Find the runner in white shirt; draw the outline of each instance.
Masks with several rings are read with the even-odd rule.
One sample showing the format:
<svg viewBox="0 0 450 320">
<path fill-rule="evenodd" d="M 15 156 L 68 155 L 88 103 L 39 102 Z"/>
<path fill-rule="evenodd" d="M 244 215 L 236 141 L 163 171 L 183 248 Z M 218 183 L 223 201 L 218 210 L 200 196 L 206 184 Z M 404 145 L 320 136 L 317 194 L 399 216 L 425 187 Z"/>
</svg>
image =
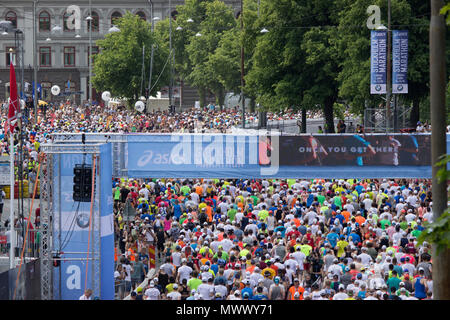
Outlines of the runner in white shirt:
<svg viewBox="0 0 450 320">
<path fill-rule="evenodd" d="M 182 261 L 182 265 L 179 269 L 178 267 L 178 278 L 177 282 L 180 283 L 182 283 L 183 279 L 189 280 L 191 274 L 192 274 L 193 270 L 189 265 L 188 267 L 187 262 L 186 258 L 183 258 Z"/>
<path fill-rule="evenodd" d="M 298 246 L 295 252 L 291 254 L 291 257 L 297 262 L 299 269 L 299 270 L 303 270 L 304 262 L 306 258 L 306 255 L 302 252 L 300 251 L 301 247 L 299 246 Z"/>
<path fill-rule="evenodd" d="M 153 281 L 151 281 L 149 285 L 149 287 L 145 292 L 144 294 L 147 298 L 147 300 L 159 300 L 160 298 L 160 294 L 159 290 L 155 287 L 155 285 Z"/>
<path fill-rule="evenodd" d="M 214 292 L 214 286 L 208 284 L 206 278 L 202 278 L 202 284 L 200 284 L 197 288 L 197 292 L 202 296 L 203 300 L 211 300 L 211 296 L 210 294 Z"/>
<path fill-rule="evenodd" d="M 344 300 L 348 298 L 347 292 L 346 294 L 345 291 L 345 286 L 342 284 L 340 284 L 339 287 L 339 292 L 337 293 L 333 296 L 333 300 Z"/>
<path fill-rule="evenodd" d="M 361 263 L 365 266 L 369 265 L 372 261 L 372 257 L 368 254 L 367 253 L 367 249 L 368 248 L 364 247 L 360 250 L 363 252 L 359 255 L 358 254 L 358 258 L 361 258 Z"/>
<path fill-rule="evenodd" d="M 178 285 L 175 283 L 173 286 L 173 290 L 169 293 L 167 294 L 167 298 L 169 298 L 171 300 L 181 300 L 181 294 L 178 290 Z"/>
</svg>

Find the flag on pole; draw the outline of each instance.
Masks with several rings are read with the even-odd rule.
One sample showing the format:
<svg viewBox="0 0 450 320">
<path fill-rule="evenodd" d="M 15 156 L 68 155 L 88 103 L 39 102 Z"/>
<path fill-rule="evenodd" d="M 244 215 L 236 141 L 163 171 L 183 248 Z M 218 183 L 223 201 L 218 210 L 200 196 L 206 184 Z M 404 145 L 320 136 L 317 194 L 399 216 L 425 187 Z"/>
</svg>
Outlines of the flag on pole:
<svg viewBox="0 0 450 320">
<path fill-rule="evenodd" d="M 17 120 L 17 115 L 20 111 L 20 106 L 18 98 L 17 86 L 16 79 L 15 70 L 13 65 L 11 62 L 10 67 L 10 94 L 9 103 L 8 118 L 6 123 L 5 121 L 5 129 L 4 127 L 5 133 L 7 133 L 9 129 L 12 133 L 14 131 L 15 125 L 16 124 L 11 124 L 12 121 Z"/>
</svg>

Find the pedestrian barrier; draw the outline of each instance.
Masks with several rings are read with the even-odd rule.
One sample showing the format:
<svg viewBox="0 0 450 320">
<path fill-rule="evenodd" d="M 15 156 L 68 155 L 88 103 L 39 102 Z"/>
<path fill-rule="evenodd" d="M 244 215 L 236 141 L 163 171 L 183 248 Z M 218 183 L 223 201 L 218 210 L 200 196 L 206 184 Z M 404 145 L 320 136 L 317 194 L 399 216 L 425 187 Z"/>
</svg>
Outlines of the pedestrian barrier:
<svg viewBox="0 0 450 320">
<path fill-rule="evenodd" d="M 156 267 L 155 254 L 155 246 L 151 245 L 150 244 L 148 251 L 149 249 L 149 258 L 150 268 L 153 269 Z"/>
<path fill-rule="evenodd" d="M 22 180 L 22 184 L 19 179 L 19 181 L 16 181 L 14 185 L 14 198 L 17 199 L 20 197 L 22 197 L 22 186 L 23 184 L 23 198 L 29 198 L 29 189 L 28 180 Z"/>
</svg>

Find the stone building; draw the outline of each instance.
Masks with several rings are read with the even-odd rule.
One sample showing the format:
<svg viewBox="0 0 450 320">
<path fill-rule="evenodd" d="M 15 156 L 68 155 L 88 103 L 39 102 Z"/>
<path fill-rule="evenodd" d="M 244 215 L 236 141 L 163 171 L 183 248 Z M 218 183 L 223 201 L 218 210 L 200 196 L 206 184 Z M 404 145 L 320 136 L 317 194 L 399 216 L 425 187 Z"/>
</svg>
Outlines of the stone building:
<svg viewBox="0 0 450 320">
<path fill-rule="evenodd" d="M 86 18 L 92 8 L 92 50 L 94 55 L 98 50 L 94 42 L 104 37 L 112 25 L 113 18 L 122 16 L 128 11 L 150 21 L 151 13 L 149 0 L 129 0 L 125 1 L 111 0 L 79 0 L 75 1 L 57 0 L 0 0 L 0 21 L 5 20 L 10 21 L 15 27 L 23 32 L 23 75 L 25 94 L 31 94 L 34 70 L 33 55 L 34 36 L 33 25 L 33 18 L 35 14 L 36 28 L 37 83 L 43 100 L 49 101 L 62 98 L 52 96 L 50 90 L 53 85 L 58 85 L 63 92 L 74 92 L 69 97 L 78 103 L 88 100 L 89 82 L 89 22 Z M 0 101 L 5 100 L 9 95 L 9 64 L 12 59 L 20 58 L 22 54 L 16 51 L 16 36 L 14 32 L 5 32 L 0 29 Z M 152 0 L 154 16 L 163 19 L 170 14 L 169 0 Z M 77 5 L 80 9 L 81 23 L 73 29 L 70 24 L 72 20 L 65 10 L 72 5 Z M 225 0 L 224 2 L 236 8 L 240 5 L 240 0 Z M 172 0 L 172 11 L 177 5 L 184 4 L 184 0 Z M 22 67 L 16 70 L 16 77 L 20 87 Z M 93 89 L 92 98 L 95 102 L 100 100 L 100 94 Z M 53 30 L 56 26 L 61 28 L 57 31 Z"/>
</svg>

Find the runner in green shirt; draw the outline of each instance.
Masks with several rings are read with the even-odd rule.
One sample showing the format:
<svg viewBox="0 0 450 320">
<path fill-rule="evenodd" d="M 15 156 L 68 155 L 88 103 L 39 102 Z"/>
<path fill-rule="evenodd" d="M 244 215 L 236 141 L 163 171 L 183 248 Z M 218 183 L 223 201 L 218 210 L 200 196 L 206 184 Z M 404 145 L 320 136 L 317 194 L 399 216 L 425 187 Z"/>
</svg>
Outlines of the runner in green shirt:
<svg viewBox="0 0 450 320">
<path fill-rule="evenodd" d="M 267 216 L 268 218 L 269 213 L 265 208 L 264 209 L 259 211 L 258 216 L 259 219 L 263 221 L 266 221 Z"/>
<path fill-rule="evenodd" d="M 412 232 L 411 231 L 412 236 L 413 236 L 417 239 L 420 235 L 423 232 L 419 230 L 418 231 L 418 227 L 417 224 Z"/>
<path fill-rule="evenodd" d="M 312 251 L 312 247 L 305 242 L 304 244 L 299 247 L 301 247 L 300 251 L 304 253 L 307 258 L 309 256 L 311 251 Z"/>
<path fill-rule="evenodd" d="M 381 226 L 383 230 L 385 230 L 387 225 L 390 226 L 391 224 L 391 223 L 388 219 L 384 219 L 380 221 Z"/>
<path fill-rule="evenodd" d="M 334 199 L 334 204 L 342 210 L 342 201 L 340 196 L 335 196 Z"/>
<path fill-rule="evenodd" d="M 237 212 L 237 210 L 233 208 L 230 208 L 227 213 L 227 215 L 231 222 L 233 222 L 235 218 L 235 216 Z"/>
<path fill-rule="evenodd" d="M 326 197 L 320 194 L 318 195 L 317 196 L 318 202 L 319 202 L 322 207 Z"/>
<path fill-rule="evenodd" d="M 187 284 L 190 290 L 194 290 L 193 289 L 197 290 L 198 287 L 201 283 L 202 285 L 202 280 L 197 278 L 198 274 L 197 271 L 193 271 L 193 278 L 190 279 Z"/>
<path fill-rule="evenodd" d="M 189 195 L 191 191 L 190 187 L 186 185 L 184 185 L 180 188 L 180 192 L 184 195 Z"/>
<path fill-rule="evenodd" d="M 254 196 L 256 195 L 251 195 L 250 198 L 252 198 L 253 202 L 253 205 L 256 206 L 258 202 L 258 197 Z"/>
<path fill-rule="evenodd" d="M 222 250 L 222 246 L 220 245 L 219 244 L 218 250 L 219 251 L 215 254 L 213 258 L 217 258 L 222 259 L 226 261 L 228 261 L 229 257 L 228 253 Z"/>
</svg>

